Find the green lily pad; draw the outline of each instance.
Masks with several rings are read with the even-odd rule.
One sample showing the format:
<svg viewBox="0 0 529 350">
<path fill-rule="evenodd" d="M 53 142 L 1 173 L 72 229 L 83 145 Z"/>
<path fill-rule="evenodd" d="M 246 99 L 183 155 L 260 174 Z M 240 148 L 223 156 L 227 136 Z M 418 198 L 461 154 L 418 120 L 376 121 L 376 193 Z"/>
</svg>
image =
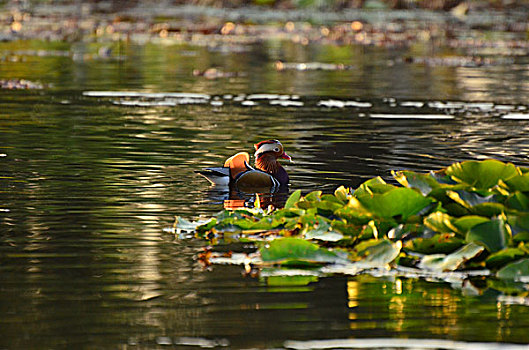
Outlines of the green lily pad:
<svg viewBox="0 0 529 350">
<path fill-rule="evenodd" d="M 453 252 L 462 246 L 464 242 L 463 239 L 457 237 L 453 234 L 447 233 L 437 234 L 430 238 L 426 238 L 420 237 L 414 239 L 406 242 L 405 246 L 406 250 L 407 250 L 423 254 L 448 254 Z"/>
<path fill-rule="evenodd" d="M 525 258 L 515 262 L 513 262 L 505 266 L 496 273 L 496 276 L 501 279 L 513 280 L 517 281 L 522 280 L 525 282 L 529 279 L 529 258 Z"/>
<path fill-rule="evenodd" d="M 507 186 L 510 191 L 512 192 L 516 191 L 525 192 L 529 192 L 529 173 L 524 173 L 526 174 L 517 174 L 514 176 L 508 179 L 504 180 L 504 182 Z"/>
<path fill-rule="evenodd" d="M 482 204 L 491 202 L 496 203 L 495 198 L 494 200 L 494 195 L 490 194 L 486 196 L 482 196 L 478 193 L 474 192 L 470 192 L 462 190 L 457 190 L 455 191 L 448 191 L 447 193 L 450 198 L 465 207 L 469 209 L 473 208 L 474 206 Z"/>
<path fill-rule="evenodd" d="M 321 217 L 317 217 L 316 220 L 317 222 L 313 225 L 309 226 L 308 224 L 302 232 L 306 240 L 307 239 L 313 239 L 322 241 L 335 242 L 340 240 L 344 237 L 341 233 L 331 230 L 331 225 Z"/>
<path fill-rule="evenodd" d="M 367 209 L 377 216 L 383 218 L 394 218 L 398 216 L 404 221 L 409 217 L 416 214 L 433 202 L 431 198 L 425 197 L 415 190 L 407 188 L 398 188 L 396 187 L 381 194 L 372 194 L 372 195 L 365 193 L 361 195 L 355 195 L 359 202 Z"/>
<path fill-rule="evenodd" d="M 320 190 L 311 192 L 304 197 L 306 201 L 312 202 L 317 201 L 319 201 L 322 194 L 322 191 L 318 191 Z"/>
<path fill-rule="evenodd" d="M 285 204 L 284 208 L 287 209 L 293 208 L 296 203 L 300 200 L 301 196 L 301 190 L 297 190 L 291 194 L 287 200 Z"/>
<path fill-rule="evenodd" d="M 305 238 L 308 239 L 330 242 L 336 242 L 343 239 L 344 237 L 345 236 L 341 233 L 333 230 L 324 232 L 315 231 L 314 229 L 314 231 L 310 231 L 305 234 Z"/>
<path fill-rule="evenodd" d="M 472 227 L 466 236 L 466 242 L 478 242 L 484 245 L 489 252 L 496 252 L 505 248 L 506 248 L 509 240 L 509 235 L 507 229 L 506 229 L 504 220 L 500 218 L 495 218 Z"/>
<path fill-rule="evenodd" d="M 393 261 L 399 254 L 402 247 L 401 240 L 394 243 L 386 239 L 378 240 L 373 238 L 372 240 L 366 241 L 359 244 L 355 247 L 355 252 L 353 256 L 353 259 L 372 266 L 381 267 L 385 266 Z"/>
<path fill-rule="evenodd" d="M 368 180 L 363 183 L 354 191 L 353 195 L 356 197 L 368 194 L 368 195 L 379 194 L 384 193 L 391 190 L 395 188 L 395 186 L 387 184 L 381 177 L 375 177 L 375 178 Z"/>
<path fill-rule="evenodd" d="M 415 188 L 419 190 L 425 196 L 429 194 L 434 188 L 438 188 L 440 185 L 432 175 L 433 174 L 422 174 L 411 171 L 392 171 L 392 174 L 396 181 L 398 181 L 402 186 L 410 188 Z"/>
<path fill-rule="evenodd" d="M 507 210 L 502 203 L 498 203 L 494 195 L 482 196 L 478 193 L 459 190 L 460 191 L 447 191 L 447 195 L 458 204 L 470 211 L 472 214 L 490 217 L 499 215 Z"/>
<path fill-rule="evenodd" d="M 425 217 L 423 221 L 425 226 L 436 232 L 441 233 L 445 233 L 460 232 L 452 223 L 453 218 L 449 215 L 445 213 L 439 212 L 441 211 L 437 211 Z"/>
<path fill-rule="evenodd" d="M 519 248 L 506 248 L 501 250 L 490 255 L 485 261 L 488 268 L 497 268 L 505 265 L 508 263 L 519 259 L 526 255 L 526 252 Z"/>
<path fill-rule="evenodd" d="M 476 215 L 468 215 L 456 219 L 453 221 L 453 225 L 457 228 L 459 232 L 461 232 L 465 234 L 473 227 L 479 224 L 484 223 L 489 221 L 489 219 L 488 218 Z"/>
<path fill-rule="evenodd" d="M 484 251 L 484 247 L 478 244 L 472 242 L 464 246 L 455 252 L 448 255 L 441 254 L 427 255 L 422 258 L 419 267 L 424 269 L 442 272 L 447 271 L 455 271 L 464 263 L 480 254 Z"/>
<path fill-rule="evenodd" d="M 368 209 L 363 206 L 357 198 L 351 197 L 346 205 L 339 209 L 334 212 L 334 216 L 335 215 L 346 220 L 348 223 L 362 225 L 368 223 L 372 219 L 373 215 Z"/>
<path fill-rule="evenodd" d="M 497 160 L 489 159 L 491 160 L 477 161 L 466 161 L 452 164 L 452 165 L 446 168 L 445 173 L 457 182 L 467 184 L 472 187 L 479 189 L 489 189 L 497 185 L 500 180 L 507 183 L 511 179 L 520 173 L 512 163 L 504 163 Z"/>
<path fill-rule="evenodd" d="M 274 240 L 260 247 L 259 252 L 264 263 L 265 262 L 274 263 L 284 265 L 300 265 L 311 266 L 329 263 L 335 263 L 343 260 L 335 253 L 327 249 L 319 247 L 318 245 L 299 238 L 288 237 Z"/>
<path fill-rule="evenodd" d="M 194 232 L 196 231 L 198 227 L 214 222 L 214 219 L 210 220 L 190 221 L 176 215 L 175 220 L 173 227 L 177 233 L 177 231 L 186 232 Z"/>
<path fill-rule="evenodd" d="M 335 190 L 334 195 L 337 199 L 338 200 L 345 204 L 347 203 L 351 194 L 350 191 L 351 190 L 347 188 L 342 185 Z"/>
<path fill-rule="evenodd" d="M 505 204 L 508 208 L 510 208 L 521 211 L 528 211 L 529 209 L 529 197 L 521 192 L 517 191 L 513 193 L 506 199 Z"/>
</svg>

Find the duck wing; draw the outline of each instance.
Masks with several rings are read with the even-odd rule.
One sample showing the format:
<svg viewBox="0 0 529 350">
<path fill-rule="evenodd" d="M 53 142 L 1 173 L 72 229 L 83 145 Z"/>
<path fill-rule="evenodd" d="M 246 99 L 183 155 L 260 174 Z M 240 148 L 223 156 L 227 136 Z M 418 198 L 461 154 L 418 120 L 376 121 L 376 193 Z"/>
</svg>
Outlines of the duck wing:
<svg viewBox="0 0 529 350">
<path fill-rule="evenodd" d="M 234 182 L 238 189 L 244 192 L 274 192 L 280 187 L 280 183 L 270 174 L 260 170 L 252 168 L 246 161 L 245 165 L 247 169 L 246 171 L 239 173 Z"/>
</svg>

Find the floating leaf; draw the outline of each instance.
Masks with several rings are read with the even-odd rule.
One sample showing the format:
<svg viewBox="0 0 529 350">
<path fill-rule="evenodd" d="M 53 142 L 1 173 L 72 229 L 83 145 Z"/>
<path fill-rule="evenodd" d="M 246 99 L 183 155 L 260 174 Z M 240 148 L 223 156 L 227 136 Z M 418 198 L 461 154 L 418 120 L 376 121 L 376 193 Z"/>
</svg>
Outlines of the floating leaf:
<svg viewBox="0 0 529 350">
<path fill-rule="evenodd" d="M 521 281 L 527 282 L 529 278 L 529 258 L 526 258 L 509 264 L 504 267 L 497 272 L 496 276 L 501 279 L 505 279 L 518 281 L 523 280 Z"/>
<path fill-rule="evenodd" d="M 197 228 L 198 227 L 209 223 L 213 221 L 214 220 L 203 220 L 192 222 L 178 216 L 175 216 L 175 221 L 173 225 L 175 232 L 181 231 L 186 232 L 195 232 Z"/>
<path fill-rule="evenodd" d="M 499 180 L 508 183 L 509 180 L 519 174 L 519 172 L 513 164 L 507 162 L 507 164 L 497 160 L 489 159 L 491 160 L 477 161 L 468 161 L 452 164 L 451 166 L 447 167 L 445 173 L 457 182 L 464 183 L 478 189 L 489 189 L 498 184 Z"/>
<path fill-rule="evenodd" d="M 331 231 L 321 232 L 314 230 L 306 233 L 305 236 L 306 239 L 313 239 L 321 241 L 334 242 L 336 242 L 343 239 L 344 235 L 336 231 Z"/>
<path fill-rule="evenodd" d="M 529 197 L 521 192 L 517 191 L 513 193 L 506 199 L 505 204 L 507 207 L 521 211 L 528 211 L 529 209 Z"/>
<path fill-rule="evenodd" d="M 400 216 L 404 222 L 409 216 L 416 214 L 427 206 L 432 203 L 431 199 L 422 195 L 413 189 L 405 188 L 394 188 L 381 194 L 375 194 L 371 195 L 367 194 L 356 196 L 359 202 L 366 208 L 378 217 L 387 218 L 392 218 Z"/>
<path fill-rule="evenodd" d="M 346 220 L 352 224 L 360 224 L 360 225 L 368 223 L 372 219 L 373 215 L 370 211 L 363 206 L 357 198 L 351 197 L 347 205 L 335 211 L 335 215 Z"/>
<path fill-rule="evenodd" d="M 453 221 L 453 225 L 457 228 L 459 232 L 461 232 L 465 234 L 473 227 L 479 224 L 484 223 L 489 221 L 489 219 L 485 217 L 474 215 L 468 215 L 460 218 L 458 218 Z"/>
<path fill-rule="evenodd" d="M 517 191 L 524 192 L 529 192 L 529 172 L 521 175 L 520 173 L 508 179 L 504 180 L 505 185 L 506 185 L 511 192 Z"/>
<path fill-rule="evenodd" d="M 301 190 L 297 190 L 291 194 L 287 200 L 285 204 L 284 208 L 287 209 L 293 208 L 296 203 L 300 200 L 301 196 Z"/>
<path fill-rule="evenodd" d="M 443 233 L 460 232 L 452 223 L 453 218 L 446 214 L 439 211 L 432 213 L 425 218 L 424 219 L 424 225 L 429 228 L 436 232 Z"/>
<path fill-rule="evenodd" d="M 337 199 L 345 204 L 347 203 L 350 196 L 350 189 L 347 188 L 342 185 L 335 190 L 334 195 Z"/>
<path fill-rule="evenodd" d="M 342 203 L 338 203 L 334 200 L 330 200 L 329 197 L 323 197 L 326 196 L 331 196 L 329 195 L 323 195 L 321 201 L 316 203 L 314 207 L 318 209 L 318 212 L 324 215 L 328 215 L 333 214 L 336 210 L 340 209 L 345 205 Z M 336 197 L 332 196 L 330 197 L 334 198 Z"/>
<path fill-rule="evenodd" d="M 490 202 L 492 203 L 485 203 L 474 206 L 471 211 L 474 214 L 482 216 L 490 217 L 497 216 L 506 212 L 506 209 L 504 205 L 500 203 L 494 203 Z"/>
<path fill-rule="evenodd" d="M 395 188 L 396 187 L 392 185 L 388 185 L 381 177 L 375 177 L 375 178 L 368 180 L 363 183 L 354 191 L 353 195 L 356 197 L 368 194 L 370 195 L 378 193 L 378 194 L 386 192 Z"/>
<path fill-rule="evenodd" d="M 318 191 L 320 190 L 311 192 L 305 196 L 305 200 L 311 202 L 315 201 L 319 201 L 322 194 L 322 191 Z"/>
<path fill-rule="evenodd" d="M 471 259 L 475 257 L 479 254 L 484 251 L 484 247 L 478 244 L 472 242 L 464 246 L 455 252 L 449 255 L 439 254 L 430 255 L 424 256 L 419 264 L 420 268 L 442 272 L 445 271 L 454 271 L 459 268 L 462 264 Z"/>
<path fill-rule="evenodd" d="M 373 239 L 373 240 L 366 241 L 359 244 L 355 247 L 355 251 L 354 260 L 362 262 L 362 263 L 378 267 L 382 267 L 392 262 L 399 254 L 402 247 L 402 242 L 398 241 L 394 243 L 386 239 L 380 240 Z"/>
<path fill-rule="evenodd" d="M 259 248 L 262 260 L 265 262 L 274 263 L 284 265 L 318 265 L 328 263 L 338 262 L 342 260 L 337 254 L 324 248 L 320 248 L 318 245 L 299 238 L 286 237 L 274 240 Z"/>
<path fill-rule="evenodd" d="M 411 171 L 392 171 L 393 177 L 402 185 L 409 188 L 415 188 L 419 190 L 423 195 L 427 195 L 435 188 L 441 186 L 431 174 L 421 174 Z"/>
<path fill-rule="evenodd" d="M 462 190 L 458 190 L 454 191 L 447 191 L 447 195 L 453 200 L 465 207 L 471 210 L 474 206 L 485 203 L 495 202 L 494 197 L 492 194 L 486 196 L 482 196 L 475 192 L 470 192 Z"/>
<path fill-rule="evenodd" d="M 509 238 L 507 229 L 506 229 L 504 220 L 500 218 L 496 218 L 477 225 L 471 228 L 466 237 L 466 242 L 478 242 L 484 245 L 489 252 L 496 252 L 507 247 Z"/>
<path fill-rule="evenodd" d="M 488 268 L 496 268 L 504 265 L 508 263 L 519 259 L 526 255 L 526 252 L 519 248 L 506 248 L 501 250 L 490 255 L 485 261 Z"/>
<path fill-rule="evenodd" d="M 424 254 L 447 254 L 453 252 L 459 248 L 463 245 L 463 239 L 457 237 L 456 238 L 454 234 L 445 233 L 441 234 L 437 234 L 430 238 L 419 237 L 405 243 L 405 248 L 408 250 L 419 253 Z"/>
</svg>

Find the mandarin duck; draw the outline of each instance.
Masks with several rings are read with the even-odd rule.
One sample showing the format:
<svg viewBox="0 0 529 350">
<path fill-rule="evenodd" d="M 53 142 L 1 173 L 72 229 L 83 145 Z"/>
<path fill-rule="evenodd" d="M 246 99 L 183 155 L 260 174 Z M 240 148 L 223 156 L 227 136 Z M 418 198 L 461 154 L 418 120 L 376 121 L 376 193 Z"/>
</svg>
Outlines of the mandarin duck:
<svg viewBox="0 0 529 350">
<path fill-rule="evenodd" d="M 237 189 L 244 192 L 276 192 L 281 188 L 287 187 L 289 182 L 289 177 L 286 171 L 277 160 L 281 158 L 292 161 L 291 157 L 285 152 L 281 143 L 277 140 L 267 140 L 255 144 L 255 168 L 249 165 L 249 155 L 246 151 L 238 153 L 226 160 L 223 167 L 216 167 L 206 168 L 200 171 L 195 171 L 203 176 L 214 185 L 235 187 Z"/>
</svg>

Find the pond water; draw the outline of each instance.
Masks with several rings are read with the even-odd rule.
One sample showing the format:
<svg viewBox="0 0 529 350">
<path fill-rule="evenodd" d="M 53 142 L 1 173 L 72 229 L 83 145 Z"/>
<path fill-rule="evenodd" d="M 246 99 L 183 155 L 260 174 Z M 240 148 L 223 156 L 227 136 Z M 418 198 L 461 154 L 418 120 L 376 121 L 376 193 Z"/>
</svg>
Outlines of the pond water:
<svg viewBox="0 0 529 350">
<path fill-rule="evenodd" d="M 529 57 L 521 55 L 500 64 L 477 66 L 416 63 L 402 60 L 402 56 L 461 55 L 460 51 L 417 45 L 409 49 L 307 45 L 272 41 L 257 45 L 208 47 L 122 44 L 108 57 L 89 44 L 22 42 L 0 44 L 0 79 L 23 78 L 44 84 L 44 90 L 0 90 L 0 336 L 1 349 L 58 348 L 117 348 L 128 349 L 185 347 L 278 348 L 394 347 L 413 348 L 498 348 L 500 343 L 528 343 L 528 299 L 523 296 L 510 296 L 491 289 L 409 278 L 361 276 L 312 276 L 296 279 L 265 275 L 248 276 L 242 267 L 217 265 L 204 269 L 197 261 L 197 255 L 209 242 L 189 238 L 180 239 L 167 232 L 176 215 L 192 219 L 210 216 L 223 208 L 224 193 L 213 190 L 194 170 L 223 163 L 225 158 L 241 150 L 251 151 L 253 143 L 270 138 L 280 139 L 295 162 L 285 165 L 291 177 L 291 190 L 332 192 L 339 184 L 354 187 L 376 175 L 391 181 L 390 170 L 433 171 L 459 160 L 493 158 L 525 166 L 529 148 L 528 133 Z M 278 72 L 276 61 L 295 63 L 321 62 L 346 65 L 348 69 L 315 69 L 293 65 Z M 212 79 L 191 72 L 216 67 L 225 74 Z M 404 342 L 386 340 L 393 338 L 410 339 Z"/>
</svg>

